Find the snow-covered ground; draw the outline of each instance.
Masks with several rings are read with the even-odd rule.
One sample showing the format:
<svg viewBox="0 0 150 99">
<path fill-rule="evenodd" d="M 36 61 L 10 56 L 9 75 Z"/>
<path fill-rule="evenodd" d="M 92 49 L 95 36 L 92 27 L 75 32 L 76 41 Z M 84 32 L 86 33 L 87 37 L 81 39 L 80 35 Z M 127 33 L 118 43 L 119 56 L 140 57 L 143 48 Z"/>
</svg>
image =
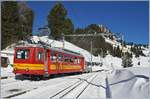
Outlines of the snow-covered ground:
<svg viewBox="0 0 150 99">
<path fill-rule="evenodd" d="M 149 67 L 144 67 L 146 69 L 142 69 L 143 67 L 129 67 L 131 68 L 123 69 L 115 69 L 112 71 L 102 71 L 96 72 L 77 75 L 67 76 L 55 78 L 47 80 L 34 81 L 26 80 L 20 81 L 22 80 L 15 80 L 14 78 L 2 79 L 1 84 L 1 94 L 2 98 L 6 97 L 7 98 L 11 97 L 15 99 L 18 98 L 40 98 L 44 99 L 51 98 L 91 98 L 103 99 L 107 98 L 114 99 L 149 99 L 150 95 L 149 86 L 150 85 L 148 77 L 149 73 L 148 69 L 150 69 Z M 138 76 L 141 75 L 143 76 Z"/>
<path fill-rule="evenodd" d="M 114 57 L 111 55 L 107 55 L 103 60 L 103 62 L 104 66 L 108 69 L 116 69 L 114 68 L 118 69 L 116 68 L 122 68 L 121 64 L 122 62 L 122 60 L 120 58 Z"/>
<path fill-rule="evenodd" d="M 150 65 L 149 63 L 150 61 L 149 60 L 150 58 L 148 57 L 141 56 L 137 58 L 133 57 L 132 60 L 135 68 L 136 67 L 142 67 L 140 66 L 144 67 L 148 67 L 146 66 Z M 138 65 L 138 62 L 140 62 L 140 65 Z"/>
<path fill-rule="evenodd" d="M 25 99 L 32 98 L 47 98 L 54 95 L 64 89 L 74 87 L 78 85 L 83 84 L 80 86 L 85 86 L 84 83 L 87 83 L 83 80 L 91 81 L 99 73 L 89 73 L 87 74 L 86 74 L 70 76 L 55 78 L 47 80 L 36 81 L 24 80 L 25 81 L 15 80 L 10 78 L 7 80 L 2 80 L 1 91 L 1 96 L 4 97 L 9 97 L 15 94 L 17 97 L 15 98 L 27 98 Z M 27 93 L 18 96 L 17 94 L 20 93 L 25 92 Z M 68 89 L 65 91 L 69 90 L 71 89 Z"/>
<path fill-rule="evenodd" d="M 144 75 L 140 76 L 140 77 L 133 73 L 134 70 L 128 71 L 130 70 L 124 69 L 119 69 L 121 70 L 116 70 L 111 74 L 109 74 L 108 79 L 110 87 L 111 95 L 113 99 L 149 99 L 150 97 L 150 90 L 149 92 L 150 84 L 149 79 L 145 79 L 148 77 L 146 76 L 142 76 Z M 141 69 L 137 68 L 136 71 L 140 70 Z M 140 73 L 143 74 L 145 73 L 142 73 L 146 71 L 144 71 Z M 138 74 L 139 76 L 139 73 Z"/>
<path fill-rule="evenodd" d="M 21 80 L 17 80 L 14 78 L 14 74 L 12 72 L 12 68 L 10 65 L 6 68 L 1 68 L 1 77 L 9 77 L 6 79 L 2 79 L 1 82 L 1 96 L 2 98 L 6 97 L 21 98 L 52 98 L 50 97 L 57 98 L 61 97 L 68 98 L 96 98 L 100 99 L 104 98 L 121 99 L 149 99 L 150 97 L 150 85 L 149 80 L 150 74 L 149 53 L 149 49 L 146 49 L 142 51 L 146 54 L 146 57 L 141 56 L 138 58 L 133 57 L 132 62 L 133 60 L 133 67 L 123 69 L 121 65 L 122 61 L 121 58 L 114 57 L 108 54 L 105 58 L 101 59 L 98 55 L 98 57 L 92 56 L 92 60 L 95 62 L 99 62 L 102 61 L 104 65 L 100 66 L 93 66 L 92 69 L 93 71 L 97 71 L 99 72 L 96 72 L 85 74 L 55 78 L 47 80 L 35 81 L 26 80 L 22 81 Z M 91 61 L 91 53 L 69 42 L 65 41 L 63 46 L 63 42 L 57 41 L 52 40 L 45 36 L 40 38 L 34 35 L 31 39 L 35 42 L 42 41 L 51 44 L 52 47 L 57 47 L 61 48 L 63 47 L 66 49 L 75 51 L 80 53 L 85 57 L 86 61 Z M 13 48 L 8 48 L 4 50 L 9 51 L 13 52 L 14 53 Z M 140 61 L 140 65 L 138 65 L 139 60 Z M 99 70 L 105 70 L 103 71 L 98 71 Z M 11 61 L 13 60 L 12 58 Z"/>
<path fill-rule="evenodd" d="M 14 77 L 15 76 L 12 71 L 13 71 L 13 69 L 9 64 L 7 68 L 5 68 L 1 67 L 1 77 Z"/>
</svg>

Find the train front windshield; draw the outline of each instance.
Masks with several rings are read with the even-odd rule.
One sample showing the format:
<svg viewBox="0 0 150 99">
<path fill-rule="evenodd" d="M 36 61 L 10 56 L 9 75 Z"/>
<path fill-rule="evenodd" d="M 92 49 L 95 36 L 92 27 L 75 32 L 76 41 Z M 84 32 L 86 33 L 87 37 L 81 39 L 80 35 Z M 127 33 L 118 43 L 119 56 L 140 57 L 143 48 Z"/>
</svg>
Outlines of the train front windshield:
<svg viewBox="0 0 150 99">
<path fill-rule="evenodd" d="M 25 60 L 29 58 L 29 50 L 27 49 L 18 49 L 16 52 L 16 59 L 24 59 Z"/>
</svg>

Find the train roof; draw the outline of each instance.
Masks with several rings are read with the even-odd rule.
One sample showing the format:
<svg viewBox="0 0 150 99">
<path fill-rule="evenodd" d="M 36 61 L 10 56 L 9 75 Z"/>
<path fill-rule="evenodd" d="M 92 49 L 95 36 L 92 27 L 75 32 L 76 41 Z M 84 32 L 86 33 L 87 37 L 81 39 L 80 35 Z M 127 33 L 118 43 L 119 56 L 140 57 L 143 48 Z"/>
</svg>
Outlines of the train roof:
<svg viewBox="0 0 150 99">
<path fill-rule="evenodd" d="M 15 46 L 18 47 L 39 47 L 43 48 L 43 46 L 39 44 L 22 44 L 20 45 Z"/>
<path fill-rule="evenodd" d="M 77 55 L 81 57 L 83 57 L 83 55 L 81 55 L 81 54 L 67 49 L 59 48 L 49 48 L 52 50 L 62 52 L 69 54 Z"/>
<path fill-rule="evenodd" d="M 61 48 L 52 47 L 48 46 L 43 46 L 39 44 L 22 44 L 24 45 L 19 45 L 15 47 L 17 48 L 21 48 L 25 47 L 23 48 L 27 47 L 25 48 L 29 47 L 32 48 L 30 47 L 35 47 L 49 49 L 55 51 L 61 52 L 69 54 L 76 55 L 82 57 L 84 56 L 80 54 L 80 53 L 72 51 L 67 49 Z"/>
</svg>

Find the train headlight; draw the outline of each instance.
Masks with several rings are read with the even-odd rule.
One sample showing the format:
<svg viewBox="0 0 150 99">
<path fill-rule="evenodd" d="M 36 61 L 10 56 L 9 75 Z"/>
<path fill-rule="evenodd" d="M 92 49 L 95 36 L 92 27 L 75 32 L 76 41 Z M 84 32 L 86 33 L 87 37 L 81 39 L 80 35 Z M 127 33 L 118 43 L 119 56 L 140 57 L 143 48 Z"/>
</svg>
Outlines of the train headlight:
<svg viewBox="0 0 150 99">
<path fill-rule="evenodd" d="M 18 70 L 16 69 L 18 68 L 14 68 L 14 71 Z"/>
<path fill-rule="evenodd" d="M 28 72 L 30 70 L 27 68 L 24 70 Z"/>
</svg>

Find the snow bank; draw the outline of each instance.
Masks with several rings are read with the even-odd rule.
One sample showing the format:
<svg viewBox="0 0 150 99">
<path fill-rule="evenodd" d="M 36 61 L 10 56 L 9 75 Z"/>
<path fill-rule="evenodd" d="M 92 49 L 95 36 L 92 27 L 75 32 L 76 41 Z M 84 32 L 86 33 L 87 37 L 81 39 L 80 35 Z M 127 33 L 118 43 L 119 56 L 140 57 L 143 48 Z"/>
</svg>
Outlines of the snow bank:
<svg viewBox="0 0 150 99">
<path fill-rule="evenodd" d="M 106 68 L 102 66 L 102 67 L 98 65 L 99 66 L 95 65 L 93 66 L 92 67 L 92 71 L 101 71 L 106 69 Z"/>
<path fill-rule="evenodd" d="M 149 56 L 150 54 L 150 49 L 148 48 L 143 47 L 143 53 L 147 56 Z"/>
<path fill-rule="evenodd" d="M 106 66 L 107 69 L 115 69 L 122 68 L 121 63 L 122 65 L 122 59 L 117 57 L 113 57 L 112 55 L 107 55 L 103 60 L 103 65 Z"/>
<path fill-rule="evenodd" d="M 150 66 L 148 67 L 133 67 L 125 68 L 128 70 L 132 72 L 136 75 L 141 75 L 150 76 Z"/>
<path fill-rule="evenodd" d="M 7 68 L 5 68 L 1 67 L 1 77 L 9 77 L 14 76 L 13 71 L 12 73 L 13 69 L 9 64 Z"/>
<path fill-rule="evenodd" d="M 149 57 L 140 56 L 140 57 L 135 58 L 135 55 L 132 59 L 133 63 L 133 66 L 136 67 L 149 67 L 150 64 Z M 140 65 L 138 65 L 138 62 L 140 62 Z"/>
<path fill-rule="evenodd" d="M 150 85 L 149 81 L 145 80 L 144 78 L 140 78 L 136 77 L 136 75 L 130 71 L 125 69 L 120 69 L 122 70 L 115 70 L 111 75 L 110 73 L 108 77 L 109 81 L 110 89 L 112 97 L 112 99 L 149 99 L 149 97 L 150 93 L 148 93 L 149 88 L 148 86 Z"/>
</svg>

